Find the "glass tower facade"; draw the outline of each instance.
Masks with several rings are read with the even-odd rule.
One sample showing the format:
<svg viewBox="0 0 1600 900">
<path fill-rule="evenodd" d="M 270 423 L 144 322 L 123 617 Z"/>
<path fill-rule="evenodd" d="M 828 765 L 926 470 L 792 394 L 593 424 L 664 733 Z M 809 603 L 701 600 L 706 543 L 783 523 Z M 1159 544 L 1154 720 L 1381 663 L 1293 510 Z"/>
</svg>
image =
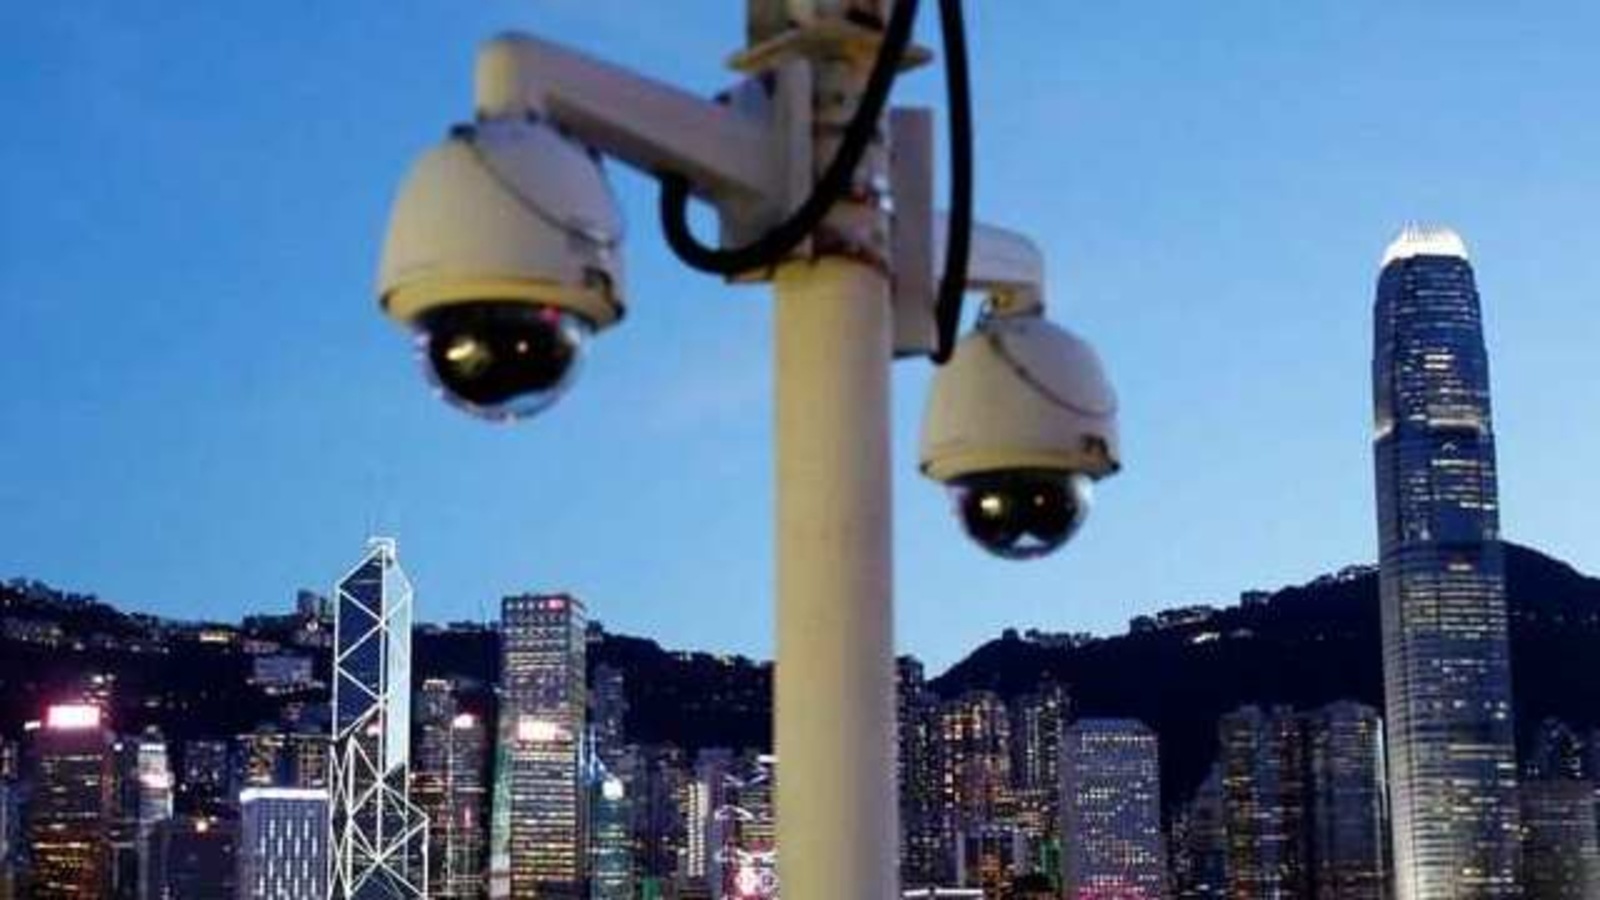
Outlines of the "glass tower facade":
<svg viewBox="0 0 1600 900">
<path fill-rule="evenodd" d="M 1318 900 L 1384 900 L 1386 887 L 1385 858 L 1387 810 L 1383 758 L 1383 726 L 1377 710 L 1354 702 L 1340 701 L 1317 710 L 1307 717 L 1310 811 L 1313 894 Z"/>
<path fill-rule="evenodd" d="M 450 679 L 426 679 L 418 691 L 417 725 L 411 784 L 412 800 L 423 810 L 429 822 L 428 895 L 434 898 L 478 898 L 485 890 L 488 811 L 485 766 L 488 755 L 488 730 L 482 717 L 462 708 L 458 685 Z"/>
<path fill-rule="evenodd" d="M 411 671 L 412 586 L 398 562 L 395 541 L 373 537 L 363 558 L 338 584 L 336 594 L 330 829 L 330 897 L 334 900 L 392 900 L 425 896 L 427 821 L 421 810 L 409 800 Z"/>
<path fill-rule="evenodd" d="M 505 748 L 499 759 L 505 767 L 506 802 L 503 844 L 511 898 L 575 898 L 584 892 L 588 818 L 581 775 L 582 743 L 586 720 L 585 609 L 577 599 L 566 595 L 527 595 L 505 598 L 502 607 L 502 718 L 499 738 Z"/>
<path fill-rule="evenodd" d="M 1499 538 L 1495 454 L 1479 299 L 1463 242 L 1450 230 L 1412 228 L 1405 229 L 1386 252 L 1377 287 L 1373 360 L 1376 470 L 1386 707 L 1392 802 L 1395 893 L 1399 900 L 1517 896 L 1518 816 L 1503 559 Z"/>
</svg>

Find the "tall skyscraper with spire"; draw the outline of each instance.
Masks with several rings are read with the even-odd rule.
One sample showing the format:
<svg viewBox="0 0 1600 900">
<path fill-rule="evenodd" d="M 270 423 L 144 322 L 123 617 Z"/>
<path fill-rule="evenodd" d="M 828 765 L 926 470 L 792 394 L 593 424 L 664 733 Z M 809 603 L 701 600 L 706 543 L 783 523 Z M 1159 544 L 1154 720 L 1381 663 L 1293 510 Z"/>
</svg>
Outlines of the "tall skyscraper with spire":
<svg viewBox="0 0 1600 900">
<path fill-rule="evenodd" d="M 1479 298 L 1464 242 L 1449 229 L 1408 227 L 1389 245 L 1382 264 L 1375 303 L 1374 358 L 1375 447 L 1385 688 L 1392 803 L 1395 896 L 1400 900 L 1518 896 L 1518 809 L 1503 557 L 1499 534 L 1495 452 Z"/>
<path fill-rule="evenodd" d="M 329 896 L 334 900 L 363 900 L 380 897 L 397 899 L 426 897 L 427 818 L 409 799 L 411 674 L 412 586 L 398 562 L 395 540 L 373 537 L 363 558 L 337 585 L 336 596 L 332 747 Z"/>
</svg>

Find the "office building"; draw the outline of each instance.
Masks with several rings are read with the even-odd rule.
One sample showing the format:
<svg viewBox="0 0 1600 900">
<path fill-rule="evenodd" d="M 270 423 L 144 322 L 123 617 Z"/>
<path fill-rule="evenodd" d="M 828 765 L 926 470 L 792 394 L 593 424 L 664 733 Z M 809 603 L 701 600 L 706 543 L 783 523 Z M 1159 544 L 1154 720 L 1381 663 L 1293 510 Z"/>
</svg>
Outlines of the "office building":
<svg viewBox="0 0 1600 900">
<path fill-rule="evenodd" d="M 330 739 L 328 734 L 293 731 L 286 734 L 282 757 L 284 768 L 282 786 L 325 789 L 329 786 L 330 770 Z"/>
<path fill-rule="evenodd" d="M 723 822 L 719 820 L 718 813 L 726 808 L 725 792 L 735 763 L 732 751 L 725 748 L 703 748 L 696 756 L 692 777 L 684 783 L 682 806 L 685 820 L 686 836 L 680 875 L 680 891 L 699 889 L 704 896 L 713 898 L 719 895 L 721 881 L 718 856 L 723 843 Z"/>
<path fill-rule="evenodd" d="M 998 696 L 989 691 L 971 691 L 942 705 L 939 712 L 937 746 L 939 771 L 942 842 L 958 858 L 964 832 L 977 832 L 1005 818 L 1009 811 L 1011 798 L 1010 712 Z"/>
<path fill-rule="evenodd" d="M 1386 896 L 1387 802 L 1385 778 L 1382 722 L 1375 708 L 1352 702 L 1337 702 L 1305 715 L 1309 767 L 1310 851 L 1313 896 L 1320 900 L 1382 900 Z"/>
<path fill-rule="evenodd" d="M 299 788 L 249 788 L 240 793 L 237 891 L 241 900 L 326 900 L 329 869 L 329 799 L 327 790 Z"/>
<path fill-rule="evenodd" d="M 157 730 L 151 729 L 139 737 L 123 737 L 113 743 L 113 812 L 108 834 L 111 845 L 110 897 L 134 899 L 148 896 L 154 848 L 149 840 L 157 824 L 171 817 L 174 811 L 174 780 L 167 756 L 166 744 Z"/>
<path fill-rule="evenodd" d="M 235 793 L 231 788 L 229 745 L 223 741 L 203 739 L 185 741 L 181 746 L 180 766 L 175 797 L 175 812 L 197 815 L 220 815 L 228 809 Z"/>
<path fill-rule="evenodd" d="M 506 598 L 502 606 L 502 696 L 499 759 L 505 763 L 506 812 L 504 849 L 511 898 L 575 897 L 583 891 L 587 842 L 587 806 L 583 799 L 581 748 L 586 726 L 585 643 L 585 613 L 582 603 L 569 595 L 526 595 Z"/>
<path fill-rule="evenodd" d="M 1523 832 L 1525 900 L 1574 900 L 1600 897 L 1600 848 L 1597 844 L 1596 811 L 1593 782 L 1586 779 L 1554 778 L 1524 781 L 1519 788 Z"/>
<path fill-rule="evenodd" d="M 1011 706 L 1011 730 L 1013 785 L 1016 824 L 1027 842 L 1028 871 L 1055 873 L 1061 871 L 1060 848 L 1060 775 L 1061 741 L 1069 719 L 1069 702 L 1066 688 L 1047 680 L 1035 690 L 1014 699 Z"/>
<path fill-rule="evenodd" d="M 102 724 L 102 710 L 91 703 L 51 706 L 43 724 L 30 733 L 33 745 L 32 795 L 28 806 L 27 835 L 32 864 L 26 895 L 41 900 L 90 900 L 108 895 L 111 887 L 110 825 L 114 808 L 114 767 L 111 732 Z"/>
<path fill-rule="evenodd" d="M 720 800 L 721 806 L 714 818 L 717 824 L 717 845 L 714 855 L 719 876 L 712 895 L 719 900 L 775 900 L 779 895 L 775 814 L 774 810 L 776 758 L 770 755 L 746 753 L 737 760 L 732 771 L 725 775 Z"/>
<path fill-rule="evenodd" d="M 1218 728 L 1225 819 L 1228 847 L 1227 870 L 1231 897 L 1296 898 L 1310 895 L 1310 870 L 1305 748 L 1303 721 L 1289 708 L 1247 706 L 1221 717 Z"/>
<path fill-rule="evenodd" d="M 1514 896 L 1519 894 L 1519 823 L 1503 554 L 1500 542 L 1494 433 L 1480 303 L 1465 245 L 1452 230 L 1408 227 L 1390 244 L 1384 256 L 1376 290 L 1373 369 L 1380 578 L 1395 894 L 1398 900 Z"/>
<path fill-rule="evenodd" d="M 1219 760 L 1214 762 L 1194 796 L 1176 812 L 1173 821 L 1170 859 L 1173 878 L 1174 897 L 1184 900 L 1211 900 L 1228 897 L 1227 864 L 1228 850 L 1225 807 L 1222 785 L 1222 768 Z"/>
<path fill-rule="evenodd" d="M 627 745 L 624 727 L 628 708 L 624 672 L 614 667 L 601 664 L 594 667 L 592 686 L 588 695 L 590 732 L 593 737 L 594 752 L 609 768 Z"/>
<path fill-rule="evenodd" d="M 153 826 L 148 837 L 149 861 L 143 874 L 144 888 L 142 896 L 151 900 L 212 900 L 236 897 L 236 871 L 237 823 L 226 819 L 184 816 L 163 819 Z"/>
<path fill-rule="evenodd" d="M 1063 860 L 1062 877 L 1064 896 L 1070 900 L 1111 897 L 1133 900 L 1158 900 L 1165 897 L 1166 857 L 1161 828 L 1160 769 L 1156 734 L 1140 722 L 1126 719 L 1079 719 L 1063 731 L 1061 755 Z"/>
<path fill-rule="evenodd" d="M 331 900 L 382 897 L 386 900 L 426 896 L 427 820 L 409 799 L 411 674 L 412 588 L 398 561 L 394 540 L 374 537 L 361 561 L 338 583 L 335 594 L 335 633 L 331 791 Z"/>
<path fill-rule="evenodd" d="M 597 758 L 592 758 L 586 769 L 585 787 L 589 813 L 589 840 L 587 865 L 590 884 L 589 900 L 634 900 L 632 806 L 626 780 L 611 771 Z"/>
<path fill-rule="evenodd" d="M 262 725 L 250 733 L 237 736 L 234 740 L 233 756 L 238 788 L 280 786 L 284 784 L 286 735 L 274 725 Z"/>
<path fill-rule="evenodd" d="M 658 892 L 676 881 L 686 859 L 689 839 L 685 799 L 691 778 L 681 749 L 670 745 L 639 746 L 631 780 L 631 804 L 633 809 L 637 882 L 642 894 L 654 890 Z"/>
<path fill-rule="evenodd" d="M 489 808 L 487 793 L 488 731 L 482 716 L 463 707 L 457 685 L 446 679 L 428 679 L 418 691 L 417 716 L 417 743 L 412 772 L 412 798 L 429 820 L 429 896 L 437 898 L 475 898 L 481 896 L 486 886 L 487 844 Z"/>
<path fill-rule="evenodd" d="M 953 873 L 950 850 L 941 841 L 941 812 L 938 755 L 938 698 L 927 689 L 922 662 L 911 656 L 900 656 L 896 663 L 897 729 L 898 746 L 897 771 L 901 836 L 901 884 L 906 887 L 929 886 L 949 883 Z"/>
<path fill-rule="evenodd" d="M 17 783 L 9 777 L 0 776 L 0 900 L 14 900 L 17 895 L 18 862 L 21 842 L 17 804 Z"/>
</svg>

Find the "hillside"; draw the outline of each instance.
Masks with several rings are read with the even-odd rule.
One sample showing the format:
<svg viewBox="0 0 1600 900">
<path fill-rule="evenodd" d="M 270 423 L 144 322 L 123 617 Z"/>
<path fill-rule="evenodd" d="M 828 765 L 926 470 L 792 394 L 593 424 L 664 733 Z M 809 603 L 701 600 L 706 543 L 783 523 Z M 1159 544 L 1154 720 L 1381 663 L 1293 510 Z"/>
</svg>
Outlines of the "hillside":
<svg viewBox="0 0 1600 900">
<path fill-rule="evenodd" d="M 1141 719 L 1158 731 L 1162 746 L 1164 790 L 1170 803 L 1188 795 L 1203 777 L 1213 755 L 1216 717 L 1246 703 L 1291 705 L 1303 709 L 1346 698 L 1383 708 L 1377 575 L 1369 571 L 1348 579 L 1323 578 L 1312 584 L 1280 590 L 1251 605 L 1223 609 L 1206 621 L 1106 639 L 1078 648 L 1048 648 L 1016 639 L 989 641 L 932 683 L 944 697 L 983 687 L 1007 697 L 1026 690 L 1047 676 L 1070 684 L 1076 713 L 1087 716 L 1127 716 Z M 1513 689 L 1520 730 L 1530 729 L 1546 716 L 1556 716 L 1582 728 L 1600 724 L 1600 668 L 1588 663 L 1600 648 L 1600 582 L 1536 551 L 1509 543 L 1506 548 L 1508 598 L 1512 619 Z"/>
</svg>

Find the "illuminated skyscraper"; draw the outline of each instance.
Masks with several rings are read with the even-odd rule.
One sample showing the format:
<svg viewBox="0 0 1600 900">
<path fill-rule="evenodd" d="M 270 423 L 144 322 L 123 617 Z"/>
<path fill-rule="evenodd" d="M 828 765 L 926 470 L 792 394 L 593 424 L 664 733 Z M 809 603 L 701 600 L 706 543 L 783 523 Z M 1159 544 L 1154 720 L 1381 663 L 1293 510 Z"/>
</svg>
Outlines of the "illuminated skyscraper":
<svg viewBox="0 0 1600 900">
<path fill-rule="evenodd" d="M 589 900 L 631 900 L 634 896 L 633 859 L 631 817 L 632 806 L 626 783 L 623 779 L 612 773 L 597 759 L 591 759 L 585 783 L 589 813 L 590 835 L 588 850 L 588 865 L 590 876 Z"/>
<path fill-rule="evenodd" d="M 625 742 L 624 728 L 627 706 L 623 671 L 603 664 L 595 667 L 588 697 L 589 710 L 588 731 L 590 738 L 585 749 L 585 785 L 589 825 L 588 865 L 591 900 L 632 900 L 635 894 L 633 830 L 635 776 L 637 769 L 637 754 Z M 591 627 L 591 637 L 599 629 Z"/>
<path fill-rule="evenodd" d="M 1304 723 L 1290 709 L 1247 706 L 1220 717 L 1219 742 L 1227 844 L 1228 894 L 1237 898 L 1301 898 L 1309 895 L 1310 878 Z"/>
<path fill-rule="evenodd" d="M 613 767 L 626 746 L 624 724 L 628 709 L 626 696 L 624 672 L 611 666 L 601 664 L 594 667 L 592 688 L 588 697 L 590 731 L 593 736 L 593 753 L 608 767 Z"/>
<path fill-rule="evenodd" d="M 630 800 L 634 812 L 638 886 L 645 896 L 658 896 L 662 889 L 676 880 L 686 860 L 689 837 L 686 812 L 687 784 L 692 782 L 680 749 L 670 745 L 640 746 L 629 784 L 631 788 Z"/>
<path fill-rule="evenodd" d="M 437 898 L 477 898 L 485 889 L 488 812 L 485 771 L 488 751 L 486 726 L 481 716 L 462 708 L 456 685 L 446 679 L 428 679 L 418 693 L 417 747 L 413 763 L 412 798 L 429 819 L 429 896 Z"/>
<path fill-rule="evenodd" d="M 960 831 L 991 822 L 1000 817 L 1009 803 L 1011 777 L 1010 726 L 1008 710 L 999 696 L 987 691 L 972 691 L 943 705 L 940 712 L 938 743 L 942 800 L 951 841 L 956 841 Z"/>
<path fill-rule="evenodd" d="M 237 883 L 240 900 L 327 900 L 329 794 L 323 789 L 290 788 L 250 788 L 241 792 Z"/>
<path fill-rule="evenodd" d="M 718 843 L 714 855 L 719 876 L 711 895 L 718 900 L 775 900 L 779 895 L 774 807 L 776 758 L 765 754 L 745 754 L 736 763 L 732 772 L 725 773 L 719 808 L 715 815 Z"/>
<path fill-rule="evenodd" d="M 1377 285 L 1374 339 L 1375 449 L 1388 751 L 1392 801 L 1394 880 L 1397 900 L 1517 896 L 1519 889 L 1519 834 L 1506 604 L 1487 360 L 1474 275 L 1462 239 L 1450 230 L 1408 227 L 1388 246 Z"/>
<path fill-rule="evenodd" d="M 580 751 L 585 729 L 585 611 L 578 599 L 565 595 L 529 595 L 505 598 L 502 608 L 502 696 L 499 759 L 505 764 L 506 813 L 504 850 L 509 871 L 510 897 L 517 898 L 575 897 L 582 891 L 587 834 Z"/>
<path fill-rule="evenodd" d="M 1025 841 L 1014 823 L 1010 714 L 1004 702 L 993 692 L 977 690 L 945 703 L 940 707 L 938 743 L 942 850 L 952 862 L 953 883 L 997 892 L 1027 869 Z"/>
<path fill-rule="evenodd" d="M 114 743 L 114 811 L 111 825 L 113 897 L 140 898 L 147 896 L 155 857 L 150 839 L 157 824 L 171 817 L 174 811 L 173 796 L 174 780 L 168 762 L 166 745 L 157 730 L 151 729 L 138 738 L 126 737 Z"/>
<path fill-rule="evenodd" d="M 1034 691 L 1015 698 L 1012 704 L 1011 736 L 1016 824 L 1027 842 L 1028 868 L 1038 872 L 1059 872 L 1061 868 L 1060 854 L 1060 775 L 1061 741 L 1069 716 L 1068 694 L 1063 686 L 1046 681 Z"/>
<path fill-rule="evenodd" d="M 1308 742 L 1312 876 L 1314 896 L 1320 900 L 1384 900 L 1387 881 L 1386 866 L 1387 811 L 1382 722 L 1376 710 L 1357 703 L 1339 701 L 1305 716 Z"/>
<path fill-rule="evenodd" d="M 1165 897 L 1166 859 L 1161 829 L 1159 755 L 1156 734 L 1140 722 L 1124 719 L 1081 719 L 1064 730 L 1061 764 L 1063 820 L 1063 895 L 1070 900 L 1117 898 L 1121 900 L 1158 900 Z"/>
<path fill-rule="evenodd" d="M 27 834 L 32 862 L 27 896 L 41 900 L 98 899 L 110 893 L 110 845 L 109 836 L 114 797 L 112 734 L 102 725 L 102 710 L 96 705 L 50 706 L 44 724 L 32 733 L 34 769 L 32 779 L 34 790 L 28 807 Z"/>
<path fill-rule="evenodd" d="M 330 895 L 333 900 L 392 900 L 425 896 L 427 819 L 408 799 L 411 683 L 412 588 L 397 560 L 395 541 L 385 538 L 370 539 L 367 554 L 336 588 L 331 791 Z"/>
<path fill-rule="evenodd" d="M 718 897 L 721 881 L 717 863 L 717 855 L 722 844 L 722 823 L 717 814 L 726 807 L 725 794 L 734 763 L 732 752 L 725 748 L 702 748 L 696 756 L 692 777 L 683 784 L 684 799 L 682 806 L 685 819 L 686 835 L 683 864 L 680 870 L 680 893 L 701 889 L 706 897 Z"/>
<path fill-rule="evenodd" d="M 938 698 L 927 689 L 922 663 L 913 656 L 898 657 L 896 670 L 898 755 L 897 760 L 901 834 L 901 884 L 906 887 L 946 884 L 951 877 L 949 852 L 941 852 L 940 787 L 938 773 Z"/>
</svg>

